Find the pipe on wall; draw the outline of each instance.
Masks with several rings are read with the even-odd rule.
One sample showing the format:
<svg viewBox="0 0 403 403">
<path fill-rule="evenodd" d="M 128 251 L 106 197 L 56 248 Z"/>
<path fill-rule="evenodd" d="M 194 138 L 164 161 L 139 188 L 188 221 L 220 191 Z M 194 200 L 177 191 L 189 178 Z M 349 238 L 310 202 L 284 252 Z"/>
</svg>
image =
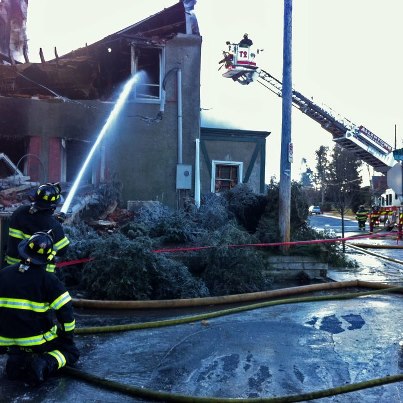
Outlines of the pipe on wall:
<svg viewBox="0 0 403 403">
<path fill-rule="evenodd" d="M 196 143 L 195 144 L 196 148 L 195 153 L 195 198 L 194 196 L 196 208 L 197 207 L 198 209 L 200 206 L 200 139 L 196 139 Z"/>
<path fill-rule="evenodd" d="M 183 156 L 183 148 L 182 141 L 183 137 L 182 128 L 182 73 L 180 68 L 178 68 L 177 71 L 177 82 L 178 104 L 178 111 L 177 115 L 178 131 L 178 164 L 182 164 Z"/>
</svg>

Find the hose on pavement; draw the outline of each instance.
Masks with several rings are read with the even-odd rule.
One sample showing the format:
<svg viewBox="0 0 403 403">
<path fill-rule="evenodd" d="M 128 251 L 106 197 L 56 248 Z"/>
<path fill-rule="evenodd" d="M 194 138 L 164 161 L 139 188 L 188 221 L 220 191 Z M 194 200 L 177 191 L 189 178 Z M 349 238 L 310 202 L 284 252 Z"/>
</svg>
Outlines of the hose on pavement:
<svg viewBox="0 0 403 403">
<path fill-rule="evenodd" d="M 154 321 L 119 325 L 99 326 L 76 328 L 74 334 L 89 334 L 100 333 L 117 332 L 143 329 L 156 328 L 194 322 L 218 317 L 261 308 L 278 305 L 333 300 L 342 300 L 368 296 L 375 294 L 398 292 L 403 292 L 403 287 L 394 287 L 355 293 L 349 293 L 333 295 L 317 296 L 281 299 L 253 304 L 227 309 L 201 314 L 159 321 Z"/>
<path fill-rule="evenodd" d="M 186 395 L 173 394 L 168 392 L 163 392 L 129 385 L 106 379 L 69 367 L 65 367 L 62 371 L 67 375 L 110 390 L 117 391 L 132 396 L 166 402 L 201 403 L 224 403 L 245 402 L 252 403 L 256 402 L 265 403 L 272 403 L 299 402 L 327 397 L 351 392 L 397 382 L 403 381 L 403 374 L 399 374 L 357 383 L 344 385 L 332 388 L 288 396 L 261 398 L 245 398 L 201 397 Z"/>
</svg>

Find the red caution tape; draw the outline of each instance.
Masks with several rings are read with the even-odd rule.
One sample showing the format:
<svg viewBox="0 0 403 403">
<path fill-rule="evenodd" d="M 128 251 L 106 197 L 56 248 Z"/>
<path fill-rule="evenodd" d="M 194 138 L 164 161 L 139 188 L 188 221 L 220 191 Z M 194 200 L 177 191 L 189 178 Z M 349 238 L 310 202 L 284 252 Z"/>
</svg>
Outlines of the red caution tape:
<svg viewBox="0 0 403 403">
<path fill-rule="evenodd" d="M 304 245 L 316 244 L 325 243 L 332 243 L 349 241 L 366 238 L 374 238 L 390 236 L 390 233 L 381 234 L 377 233 L 378 234 L 370 234 L 351 236 L 351 237 L 314 240 L 299 241 L 285 242 L 263 243 L 253 244 L 244 244 L 228 245 L 226 246 L 232 248 L 251 247 L 272 247 L 281 246 Z M 169 253 L 184 252 L 204 250 L 209 249 L 215 248 L 218 246 L 203 246 L 199 247 L 189 247 L 165 249 L 161 249 L 153 250 L 154 253 Z M 94 258 L 83 258 L 74 260 L 55 263 L 58 268 L 89 262 L 95 259 Z"/>
<path fill-rule="evenodd" d="M 391 234 L 374 234 L 370 235 L 366 234 L 367 235 L 358 235 L 350 237 L 344 238 L 336 238 L 315 240 L 284 242 L 267 243 L 249 244 L 227 245 L 227 246 L 232 248 L 243 247 L 269 247 L 299 245 L 304 245 L 324 243 L 332 243 L 348 241 L 360 239 L 365 238 L 373 238 L 383 236 L 387 236 Z M 181 248 L 161 249 L 153 250 L 153 252 L 158 253 L 163 253 L 165 252 L 170 253 L 181 252 L 196 251 L 206 249 L 216 248 L 216 246 L 204 246 L 202 247 L 189 247 Z"/>
<path fill-rule="evenodd" d="M 56 267 L 59 268 L 67 266 L 79 264 L 84 263 L 86 263 L 92 260 L 95 260 L 92 258 L 81 258 L 83 259 L 78 259 L 69 261 L 65 261 L 56 263 Z"/>
</svg>

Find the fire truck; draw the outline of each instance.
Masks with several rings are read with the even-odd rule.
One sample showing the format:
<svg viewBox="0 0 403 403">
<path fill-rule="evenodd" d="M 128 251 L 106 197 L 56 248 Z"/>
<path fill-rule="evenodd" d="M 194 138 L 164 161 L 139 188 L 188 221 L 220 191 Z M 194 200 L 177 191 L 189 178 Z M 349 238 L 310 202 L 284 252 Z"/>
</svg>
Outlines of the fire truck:
<svg viewBox="0 0 403 403">
<path fill-rule="evenodd" d="M 403 220 L 403 206 L 401 200 L 395 192 L 391 189 L 387 189 L 382 195 L 374 200 L 374 204 L 370 213 L 369 212 L 370 230 L 373 230 L 375 226 L 383 225 L 386 229 L 392 230 L 396 225 L 400 233 L 402 232 Z"/>
</svg>

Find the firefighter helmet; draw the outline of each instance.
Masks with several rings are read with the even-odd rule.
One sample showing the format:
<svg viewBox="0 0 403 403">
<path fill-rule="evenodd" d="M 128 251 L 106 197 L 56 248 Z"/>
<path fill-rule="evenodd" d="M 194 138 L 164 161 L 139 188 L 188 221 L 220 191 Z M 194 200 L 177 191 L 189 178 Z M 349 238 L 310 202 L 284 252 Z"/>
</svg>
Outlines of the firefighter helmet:
<svg viewBox="0 0 403 403">
<path fill-rule="evenodd" d="M 38 210 L 55 209 L 60 201 L 61 193 L 61 187 L 59 183 L 46 183 L 46 184 L 39 186 L 34 196 L 34 207 L 38 209 Z"/>
<path fill-rule="evenodd" d="M 28 239 L 21 241 L 18 246 L 18 250 L 20 255 L 24 260 L 29 261 L 34 264 L 40 265 L 44 265 L 50 262 L 54 257 L 53 242 L 53 238 L 52 231 L 50 230 L 46 232 L 39 231 L 35 233 Z"/>
</svg>

